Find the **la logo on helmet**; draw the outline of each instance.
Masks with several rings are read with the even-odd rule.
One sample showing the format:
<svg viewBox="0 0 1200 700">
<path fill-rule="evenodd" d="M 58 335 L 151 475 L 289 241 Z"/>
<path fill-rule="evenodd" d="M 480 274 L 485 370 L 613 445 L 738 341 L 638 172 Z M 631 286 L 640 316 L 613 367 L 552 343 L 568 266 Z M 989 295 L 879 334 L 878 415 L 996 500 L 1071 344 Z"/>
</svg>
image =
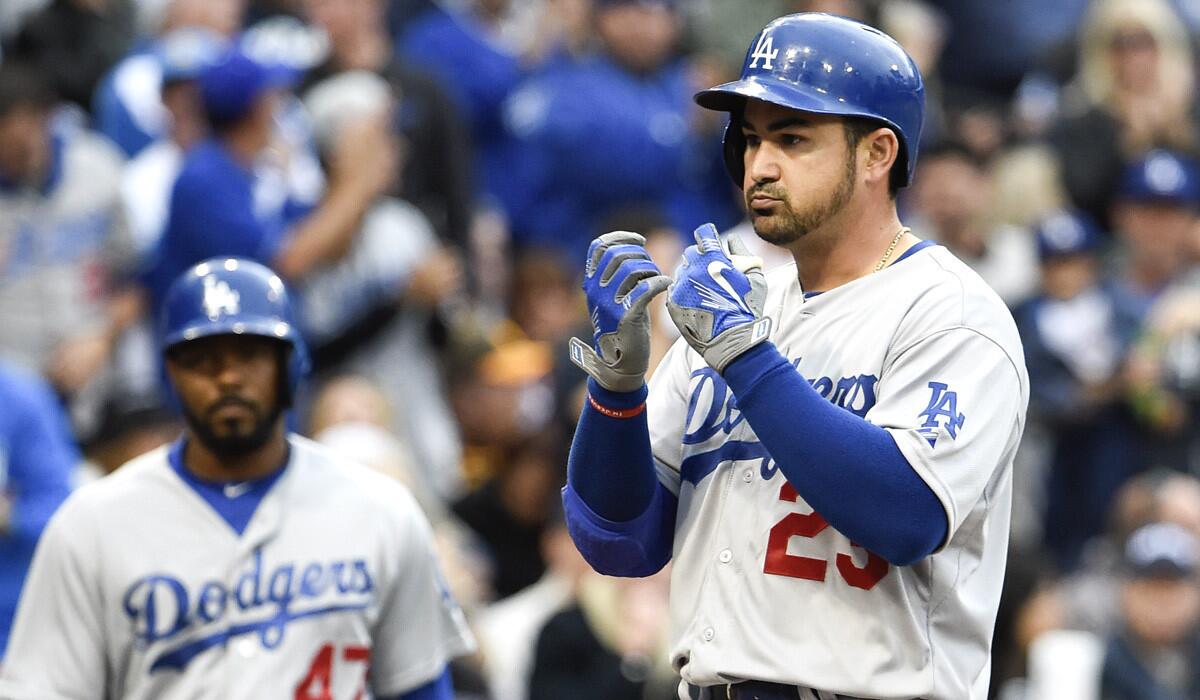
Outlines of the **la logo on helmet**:
<svg viewBox="0 0 1200 700">
<path fill-rule="evenodd" d="M 773 38 L 765 32 L 760 38 L 751 56 L 752 60 L 748 67 L 751 68 L 758 68 L 758 63 L 759 59 L 764 59 L 763 68 L 769 70 L 773 70 L 773 62 L 778 54 L 778 50 L 773 48 Z"/>
<path fill-rule="evenodd" d="M 226 281 L 217 281 L 216 276 L 210 275 L 203 278 L 203 306 L 210 321 L 217 321 L 222 314 L 235 315 L 240 312 L 240 296 L 238 292 L 232 289 Z"/>
</svg>

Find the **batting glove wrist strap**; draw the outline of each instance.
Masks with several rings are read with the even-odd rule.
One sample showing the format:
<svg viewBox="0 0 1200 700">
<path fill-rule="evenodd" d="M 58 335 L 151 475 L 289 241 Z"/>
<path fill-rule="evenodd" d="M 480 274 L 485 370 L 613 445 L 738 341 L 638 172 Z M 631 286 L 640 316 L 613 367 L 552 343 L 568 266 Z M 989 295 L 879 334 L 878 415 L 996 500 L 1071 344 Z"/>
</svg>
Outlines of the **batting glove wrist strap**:
<svg viewBox="0 0 1200 700">
<path fill-rule="evenodd" d="M 614 392 L 633 392 L 644 386 L 646 368 L 633 367 L 627 370 L 621 367 L 620 363 L 608 364 L 590 346 L 580 339 L 574 337 L 569 340 L 570 360 L 604 388 Z"/>
<path fill-rule="evenodd" d="M 708 341 L 691 337 L 684 331 L 684 336 L 692 347 L 700 354 L 709 366 L 721 373 L 730 362 L 751 348 L 768 339 L 771 327 L 771 319 L 766 317 L 732 327 Z M 682 333 L 684 326 L 677 321 Z"/>
<path fill-rule="evenodd" d="M 715 227 L 707 224 L 695 230 L 696 244 L 685 251 L 684 259 L 669 290 L 667 305 L 670 316 L 686 341 L 712 367 L 720 373 L 734 358 L 769 338 L 772 320 L 762 315 L 766 291 L 761 259 L 752 256 L 737 236 L 729 238 L 729 253 L 718 237 Z"/>
<path fill-rule="evenodd" d="M 569 341 L 570 359 L 605 389 L 616 392 L 635 392 L 644 385 L 650 352 L 649 320 L 646 309 L 651 299 L 665 290 L 671 281 L 669 277 L 662 275 L 645 250 L 643 236 L 628 232 L 611 232 L 596 239 L 591 243 L 583 284 L 593 328 L 593 344 L 574 338 Z"/>
<path fill-rule="evenodd" d="M 645 401 L 631 408 L 611 408 L 600 403 L 589 393 L 588 401 L 592 408 L 604 415 L 610 418 L 621 419 L 626 419 L 636 417 L 645 411 Z"/>
</svg>

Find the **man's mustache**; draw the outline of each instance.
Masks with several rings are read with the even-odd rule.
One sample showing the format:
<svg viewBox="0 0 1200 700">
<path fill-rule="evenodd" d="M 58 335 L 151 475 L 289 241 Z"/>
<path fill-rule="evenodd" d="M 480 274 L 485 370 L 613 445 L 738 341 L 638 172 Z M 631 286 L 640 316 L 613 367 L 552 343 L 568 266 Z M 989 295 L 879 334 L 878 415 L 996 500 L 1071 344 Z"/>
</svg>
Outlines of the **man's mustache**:
<svg viewBox="0 0 1200 700">
<path fill-rule="evenodd" d="M 257 404 L 237 396 L 230 395 L 218 399 L 206 412 L 208 417 L 212 417 L 220 410 L 228 406 L 235 406 L 243 408 L 257 415 L 258 411 Z"/>
<path fill-rule="evenodd" d="M 785 192 L 780 189 L 776 189 L 772 184 L 761 184 L 754 186 L 746 192 L 745 196 L 747 201 L 759 194 L 785 202 L 787 201 L 787 196 Z"/>
</svg>

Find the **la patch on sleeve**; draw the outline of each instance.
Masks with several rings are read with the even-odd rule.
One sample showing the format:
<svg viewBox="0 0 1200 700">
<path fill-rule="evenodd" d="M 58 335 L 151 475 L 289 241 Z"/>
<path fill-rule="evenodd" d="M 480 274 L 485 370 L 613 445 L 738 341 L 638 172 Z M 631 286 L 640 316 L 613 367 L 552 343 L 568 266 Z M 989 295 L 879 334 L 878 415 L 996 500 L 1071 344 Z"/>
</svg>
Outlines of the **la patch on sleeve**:
<svg viewBox="0 0 1200 700">
<path fill-rule="evenodd" d="M 939 382 L 931 381 L 927 384 L 931 391 L 931 395 L 927 406 L 917 417 L 925 419 L 917 430 L 922 434 L 932 447 L 943 430 L 952 440 L 957 438 L 958 429 L 962 427 L 965 421 L 965 416 L 957 410 L 957 392 L 949 389 L 947 384 Z"/>
</svg>

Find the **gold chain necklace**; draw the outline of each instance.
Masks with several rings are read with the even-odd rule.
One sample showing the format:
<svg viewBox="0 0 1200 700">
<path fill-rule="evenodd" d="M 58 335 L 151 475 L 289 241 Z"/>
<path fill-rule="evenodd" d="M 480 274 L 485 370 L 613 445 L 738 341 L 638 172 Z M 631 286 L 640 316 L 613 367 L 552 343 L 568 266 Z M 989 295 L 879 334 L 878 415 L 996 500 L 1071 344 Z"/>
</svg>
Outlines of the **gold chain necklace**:
<svg viewBox="0 0 1200 700">
<path fill-rule="evenodd" d="M 874 273 L 883 269 L 888 260 L 889 260 L 900 240 L 905 234 L 912 230 L 908 227 L 902 227 L 898 232 L 882 257 L 874 269 Z"/>
</svg>

